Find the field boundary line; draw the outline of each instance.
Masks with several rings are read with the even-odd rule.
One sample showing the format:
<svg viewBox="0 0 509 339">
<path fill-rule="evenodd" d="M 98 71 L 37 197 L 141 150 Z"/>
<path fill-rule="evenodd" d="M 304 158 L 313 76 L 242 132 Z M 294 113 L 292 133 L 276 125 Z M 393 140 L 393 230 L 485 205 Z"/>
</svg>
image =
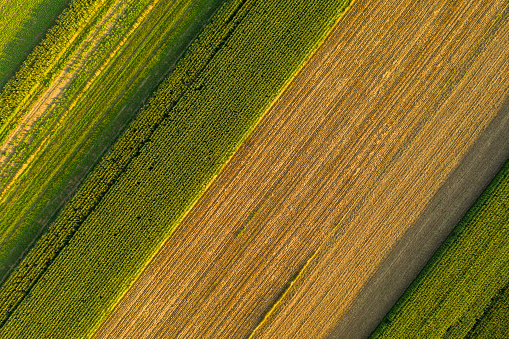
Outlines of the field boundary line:
<svg viewBox="0 0 509 339">
<path fill-rule="evenodd" d="M 253 330 L 251 334 L 249 335 L 248 339 L 254 338 L 256 332 L 260 330 L 265 324 L 275 310 L 280 305 L 291 290 L 293 286 L 305 272 L 307 268 L 314 259 L 319 253 L 319 247 L 308 258 L 304 264 L 289 282 L 288 281 L 286 287 L 279 297 L 273 304 L 263 317 L 263 318 L 259 323 Z"/>
</svg>

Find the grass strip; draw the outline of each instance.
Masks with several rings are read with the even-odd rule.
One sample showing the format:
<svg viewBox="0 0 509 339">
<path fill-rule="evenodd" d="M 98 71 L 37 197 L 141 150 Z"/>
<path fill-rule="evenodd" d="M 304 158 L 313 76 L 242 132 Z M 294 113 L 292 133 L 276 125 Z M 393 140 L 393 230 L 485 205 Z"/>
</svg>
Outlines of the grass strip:
<svg viewBox="0 0 509 339">
<path fill-rule="evenodd" d="M 36 93 L 42 93 L 56 77 L 80 45 L 86 39 L 87 34 L 112 4 L 112 0 L 73 0 L 57 19 L 57 24 L 50 28 L 42 42 L 37 45 L 20 67 L 15 76 L 6 83 L 0 96 L 0 141 L 4 141 L 10 130 L 14 129 L 27 111 L 24 105 Z"/>
<path fill-rule="evenodd" d="M 45 32 L 54 24 L 57 17 L 64 9 L 71 0 L 32 0 L 28 1 L 24 0 L 4 0 L 0 2 L 0 89 L 4 86 L 8 79 L 12 77 L 33 48 L 41 41 Z"/>
</svg>

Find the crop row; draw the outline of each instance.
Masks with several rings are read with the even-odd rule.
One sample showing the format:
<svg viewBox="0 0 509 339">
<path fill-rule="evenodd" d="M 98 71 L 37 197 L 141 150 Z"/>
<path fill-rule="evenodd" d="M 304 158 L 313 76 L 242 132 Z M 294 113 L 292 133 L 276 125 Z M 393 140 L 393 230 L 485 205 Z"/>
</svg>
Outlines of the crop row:
<svg viewBox="0 0 509 339">
<path fill-rule="evenodd" d="M 509 332 L 509 285 L 507 285 L 502 289 L 492 298 L 490 303 L 483 311 L 483 316 L 476 320 L 474 325 L 466 337 L 469 338 L 505 338 Z"/>
<path fill-rule="evenodd" d="M 304 1 L 232 1 L 225 4 L 179 62 L 176 68 L 89 176 L 49 230 L 37 243 L 0 289 L 0 314 L 4 320 L 1 335 L 7 338 L 21 335 L 63 337 L 88 335 L 101 321 L 140 272 L 230 156 L 249 133 L 277 95 L 287 84 L 339 17 L 347 4 L 343 1 L 312 2 Z M 61 295 L 58 299 L 48 297 L 53 295 Z"/>
<path fill-rule="evenodd" d="M 507 327 L 501 323 L 497 324 L 498 314 L 507 314 L 507 299 L 506 292 L 509 281 L 509 163 L 506 164 L 487 189 L 465 216 L 403 296 L 384 319 L 372 336 L 374 338 L 435 338 L 447 336 L 453 338 L 477 337 L 476 333 L 481 335 L 488 326 L 493 329 L 502 326 Z"/>
<path fill-rule="evenodd" d="M 8 268 L 7 263 L 15 262 L 31 243 L 54 217 L 63 202 L 67 201 L 79 182 L 108 146 L 112 144 L 144 101 L 173 66 L 178 57 L 222 1 L 211 0 L 167 2 L 143 0 L 131 2 L 118 17 L 103 39 L 85 55 L 84 47 L 79 57 L 85 60 L 76 62 L 80 67 L 70 84 L 44 117 L 34 124 L 27 139 L 17 147 L 18 154 L 10 157 L 10 162 L 1 168 L 1 180 L 10 186 L 2 192 L 2 198 L 9 203 L 0 205 L 0 213 L 5 217 L 0 220 L 0 239 L 3 243 L 0 250 L 0 274 L 4 275 Z M 100 26 L 94 37 L 100 36 L 106 28 Z M 20 167 L 24 172 L 18 174 Z"/>
</svg>

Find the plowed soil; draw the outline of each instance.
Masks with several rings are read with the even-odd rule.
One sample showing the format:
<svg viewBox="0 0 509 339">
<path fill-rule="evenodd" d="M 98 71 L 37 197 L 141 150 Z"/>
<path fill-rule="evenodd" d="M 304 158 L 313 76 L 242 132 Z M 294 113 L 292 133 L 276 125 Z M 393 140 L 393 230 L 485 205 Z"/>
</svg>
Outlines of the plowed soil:
<svg viewBox="0 0 509 339">
<path fill-rule="evenodd" d="M 339 334 L 338 326 L 373 282 L 377 271 L 391 271 L 389 256 L 394 249 L 401 247 L 420 248 L 427 237 L 405 237 L 429 207 L 438 191 L 458 173 L 457 169 L 478 139 L 489 132 L 509 93 L 509 2 L 496 0 L 384 1 L 357 0 L 235 155 L 96 333 L 95 338 L 238 338 L 250 336 L 268 338 L 317 338 L 333 335 L 351 338 L 370 330 Z M 381 297 L 393 288 L 389 281 L 374 290 Z M 433 222 L 419 232 L 433 232 Z M 403 261 L 403 266 L 415 267 L 415 261 Z M 473 177 L 478 173 L 462 173 Z"/>
</svg>

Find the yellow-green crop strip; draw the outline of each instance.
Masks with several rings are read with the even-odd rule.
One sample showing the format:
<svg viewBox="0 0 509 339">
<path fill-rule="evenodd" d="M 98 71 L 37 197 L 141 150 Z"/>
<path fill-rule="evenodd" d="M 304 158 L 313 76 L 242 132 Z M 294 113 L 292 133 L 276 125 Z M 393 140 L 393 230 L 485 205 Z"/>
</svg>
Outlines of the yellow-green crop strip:
<svg viewBox="0 0 509 339">
<path fill-rule="evenodd" d="M 385 318 L 373 334 L 371 338 L 504 338 L 509 332 L 509 324 L 507 320 L 509 305 L 509 161 L 497 175 L 490 185 L 462 220 L 403 296 Z"/>
<path fill-rule="evenodd" d="M 49 27 L 54 24 L 55 19 L 64 9 L 70 0 L 0 0 L 0 89 L 4 86 L 8 79 L 14 75 L 16 70 L 34 47 L 43 38 L 44 34 Z"/>
<path fill-rule="evenodd" d="M 22 83 L 26 80 L 44 88 L 22 98 L 6 90 L 0 94 L 0 98 L 11 101 L 11 111 L 24 112 L 16 119 L 20 121 L 42 100 L 41 95 L 51 86 L 63 83 L 58 74 L 66 73 L 69 82 L 59 95 L 27 129 L 26 133 L 20 133 L 9 153 L 0 157 L 0 281 L 30 247 L 33 242 L 48 226 L 62 206 L 72 196 L 80 182 L 132 119 L 136 112 L 174 66 L 176 61 L 224 0 L 188 0 L 170 1 L 148 0 L 104 2 L 100 7 L 78 6 L 72 1 L 70 11 L 65 12 L 58 22 L 73 22 L 67 16 L 86 17 L 79 11 L 94 12 L 93 24 L 87 23 L 80 26 L 81 38 L 73 40 L 79 47 L 69 44 L 69 51 L 62 58 L 74 61 L 44 63 L 39 62 L 40 74 L 46 73 L 50 79 L 45 87 L 33 79 L 34 75 L 26 64 L 12 83 Z M 53 50 L 51 41 L 42 43 L 50 46 L 29 59 L 46 60 L 44 50 Z M 51 31 L 59 32 L 58 26 Z M 57 68 L 54 64 L 66 65 Z M 10 110 L 4 109 L 8 117 Z M 55 41 L 62 43 L 62 38 Z"/>
<path fill-rule="evenodd" d="M 0 288 L 0 338 L 45 337 L 57 338 L 86 337 L 92 333 L 131 284 L 227 160 L 251 131 L 281 90 L 286 86 L 341 15 L 349 2 L 344 0 L 313 2 L 297 0 L 261 1 L 247 0 L 230 0 L 225 3 L 179 62 L 176 68 L 113 146 L 89 175 L 46 233 L 40 239 Z"/>
<path fill-rule="evenodd" d="M 507 337 L 509 330 L 509 283 L 493 297 L 490 303 L 485 309 L 481 318 L 477 319 L 474 325 L 465 338 L 481 338 L 485 339 L 502 338 Z"/>
</svg>

